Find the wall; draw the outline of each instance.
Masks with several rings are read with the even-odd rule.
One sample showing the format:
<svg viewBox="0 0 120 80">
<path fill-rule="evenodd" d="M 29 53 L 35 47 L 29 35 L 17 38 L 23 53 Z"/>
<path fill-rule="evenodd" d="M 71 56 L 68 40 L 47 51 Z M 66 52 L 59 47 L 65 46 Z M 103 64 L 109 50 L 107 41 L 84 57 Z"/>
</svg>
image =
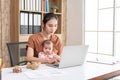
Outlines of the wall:
<svg viewBox="0 0 120 80">
<path fill-rule="evenodd" d="M 66 45 L 75 45 L 82 44 L 82 0 L 67 0 L 67 29 L 65 30 L 67 30 Z"/>
<path fill-rule="evenodd" d="M 10 65 L 9 63 L 9 59 L 8 55 L 9 57 L 6 44 L 9 40 L 10 42 L 10 0 L 0 0 L 0 56 L 3 60 L 3 63 L 5 63 L 5 67 L 9 66 Z"/>
</svg>

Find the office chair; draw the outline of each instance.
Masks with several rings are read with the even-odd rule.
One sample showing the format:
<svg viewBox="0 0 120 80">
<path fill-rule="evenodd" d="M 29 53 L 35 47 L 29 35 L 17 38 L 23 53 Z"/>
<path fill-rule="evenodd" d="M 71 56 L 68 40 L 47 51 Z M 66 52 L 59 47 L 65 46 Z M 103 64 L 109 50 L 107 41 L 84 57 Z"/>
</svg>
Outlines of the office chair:
<svg viewBox="0 0 120 80">
<path fill-rule="evenodd" d="M 11 43 L 7 43 L 8 51 L 9 53 L 11 66 L 19 65 L 23 65 L 27 63 L 26 58 L 26 48 L 27 42 L 9 42 Z"/>
</svg>

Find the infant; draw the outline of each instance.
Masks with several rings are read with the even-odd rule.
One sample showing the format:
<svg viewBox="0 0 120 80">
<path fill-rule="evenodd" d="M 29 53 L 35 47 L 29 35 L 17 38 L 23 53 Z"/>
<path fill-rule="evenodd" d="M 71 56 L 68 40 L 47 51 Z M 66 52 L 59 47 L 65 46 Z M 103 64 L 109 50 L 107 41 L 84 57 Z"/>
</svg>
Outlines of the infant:
<svg viewBox="0 0 120 80">
<path fill-rule="evenodd" d="M 42 45 L 43 47 L 43 52 L 40 52 L 38 55 L 38 57 L 42 59 L 45 58 L 51 61 L 50 62 L 50 63 L 59 62 L 60 58 L 60 56 L 59 56 L 55 53 L 53 51 L 53 42 L 50 40 L 45 40 Z"/>
</svg>

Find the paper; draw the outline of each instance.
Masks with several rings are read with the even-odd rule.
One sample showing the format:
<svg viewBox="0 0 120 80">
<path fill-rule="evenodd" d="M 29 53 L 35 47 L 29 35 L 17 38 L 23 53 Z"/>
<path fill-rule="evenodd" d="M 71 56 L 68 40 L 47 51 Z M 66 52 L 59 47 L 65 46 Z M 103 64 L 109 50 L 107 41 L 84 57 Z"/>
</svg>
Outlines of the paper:
<svg viewBox="0 0 120 80">
<path fill-rule="evenodd" d="M 112 57 L 104 56 L 89 56 L 91 57 L 87 58 L 87 61 L 90 62 L 103 64 L 113 65 L 114 64 L 119 63 L 119 62 L 116 58 Z"/>
<path fill-rule="evenodd" d="M 43 73 L 42 75 L 41 71 L 40 73 L 38 69 L 38 71 L 36 70 L 32 70 L 24 72 L 25 75 L 30 78 L 36 78 L 45 77 Z"/>
<path fill-rule="evenodd" d="M 65 73 L 61 71 L 58 69 L 59 70 L 55 69 L 47 69 L 43 70 L 32 70 L 24 72 L 25 75 L 30 78 L 43 78 L 57 76 L 61 76 L 65 75 Z"/>
</svg>

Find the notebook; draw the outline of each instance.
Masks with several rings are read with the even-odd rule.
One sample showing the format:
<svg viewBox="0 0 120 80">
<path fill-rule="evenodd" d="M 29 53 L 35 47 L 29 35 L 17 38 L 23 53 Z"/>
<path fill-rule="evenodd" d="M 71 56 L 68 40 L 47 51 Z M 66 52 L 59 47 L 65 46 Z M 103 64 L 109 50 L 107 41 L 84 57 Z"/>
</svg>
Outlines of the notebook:
<svg viewBox="0 0 120 80">
<path fill-rule="evenodd" d="M 76 66 L 81 65 L 84 63 L 88 49 L 88 46 L 86 45 L 77 45 L 73 46 L 65 46 L 63 49 L 61 56 L 60 63 L 58 64 L 46 64 L 53 67 L 64 68 Z"/>
</svg>

